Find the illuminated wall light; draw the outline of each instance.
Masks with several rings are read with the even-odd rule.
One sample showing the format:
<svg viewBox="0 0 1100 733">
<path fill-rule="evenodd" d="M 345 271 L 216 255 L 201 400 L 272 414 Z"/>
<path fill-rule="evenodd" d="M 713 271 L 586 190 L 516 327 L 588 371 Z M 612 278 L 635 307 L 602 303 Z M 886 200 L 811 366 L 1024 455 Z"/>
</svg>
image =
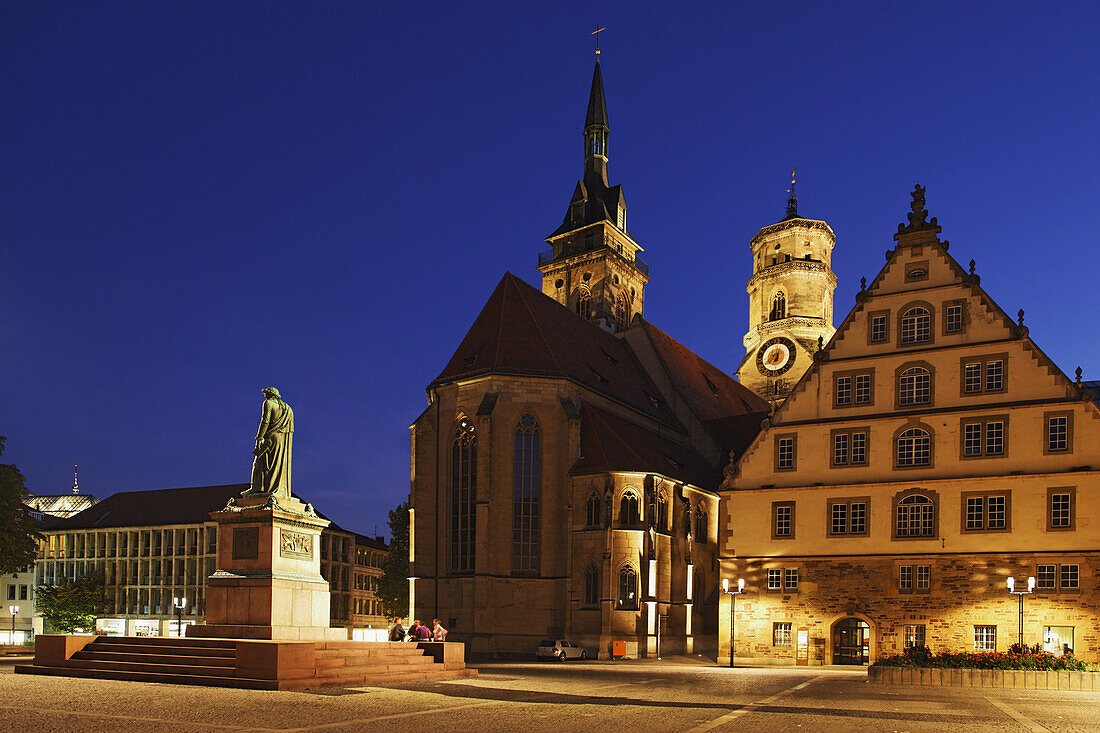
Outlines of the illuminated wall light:
<svg viewBox="0 0 1100 733">
<path fill-rule="evenodd" d="M 686 598 L 689 603 L 688 605 L 690 609 L 690 603 L 693 599 L 693 564 L 688 563 L 687 567 L 686 590 Z M 689 626 L 690 624 L 690 615 L 689 617 Z"/>
<path fill-rule="evenodd" d="M 648 635 L 655 635 L 656 631 L 656 601 L 646 601 L 647 611 L 647 631 Z"/>
<path fill-rule="evenodd" d="M 655 598 L 656 594 L 657 580 L 657 563 L 656 559 L 649 559 L 649 566 L 648 589 L 648 596 L 651 598 Z"/>
</svg>

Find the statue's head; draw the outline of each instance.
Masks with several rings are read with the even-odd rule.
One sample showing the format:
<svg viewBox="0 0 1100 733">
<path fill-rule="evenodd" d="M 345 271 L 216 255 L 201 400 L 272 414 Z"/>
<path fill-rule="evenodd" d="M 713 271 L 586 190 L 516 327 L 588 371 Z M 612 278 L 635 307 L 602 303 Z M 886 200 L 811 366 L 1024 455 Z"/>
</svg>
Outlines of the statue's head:
<svg viewBox="0 0 1100 733">
<path fill-rule="evenodd" d="M 273 387 L 269 387 L 262 390 L 262 394 L 267 398 L 273 397 L 277 399 L 281 400 L 281 396 L 278 389 Z"/>
</svg>

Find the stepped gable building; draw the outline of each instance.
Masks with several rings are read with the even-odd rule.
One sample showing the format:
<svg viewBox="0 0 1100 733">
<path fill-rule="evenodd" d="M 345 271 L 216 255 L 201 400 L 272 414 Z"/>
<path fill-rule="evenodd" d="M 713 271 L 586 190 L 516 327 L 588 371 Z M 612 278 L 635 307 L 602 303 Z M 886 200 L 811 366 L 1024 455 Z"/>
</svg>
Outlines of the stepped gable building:
<svg viewBox="0 0 1100 733">
<path fill-rule="evenodd" d="M 44 528 L 34 572 L 35 585 L 53 585 L 91 573 L 104 574 L 106 605 L 96 627 L 101 633 L 125 635 L 179 635 L 172 598 L 185 597 L 188 603 L 182 614 L 182 624 L 202 623 L 205 611 L 206 579 L 216 570 L 217 524 L 208 516 L 245 490 L 249 484 L 118 492 L 69 518 L 57 521 Z M 322 532 L 320 544 L 321 572 L 331 586 L 331 626 L 348 628 L 350 638 L 361 637 L 375 628 L 383 639 L 387 623 L 372 590 L 378 582 L 365 579 L 380 575 L 381 557 L 386 548 L 382 542 L 347 531 L 332 523 Z M 42 618 L 34 619 L 36 631 L 41 634 Z"/>
<path fill-rule="evenodd" d="M 782 221 L 763 228 L 751 240 L 753 274 L 747 284 L 749 299 L 749 329 L 744 338 L 746 354 L 738 370 L 739 381 L 774 404 L 781 402 L 810 366 L 813 356 L 833 336 L 833 295 L 837 280 L 831 268 L 831 256 L 836 236 L 826 222 L 799 217 L 797 209 L 797 199 L 792 180 L 786 215 Z"/>
<path fill-rule="evenodd" d="M 769 408 L 768 403 L 643 319 L 641 313 L 648 268 L 635 256 L 641 248 L 626 230 L 626 208 L 621 188 L 607 183 L 608 124 L 600 68 L 597 61 L 584 129 L 584 170 L 561 226 L 547 239 L 554 249 L 539 257 L 542 293 L 507 272 L 442 372 L 427 388 L 429 406 L 412 425 L 412 455 L 410 608 L 422 620 L 437 618 L 475 654 L 530 654 L 543 638 L 566 638 L 582 645 L 589 656 L 608 656 L 611 641 L 624 641 L 628 656 L 714 649 L 717 606 L 717 491 L 723 466 L 752 440 Z"/>
<path fill-rule="evenodd" d="M 736 658 L 778 663 L 860 663 L 919 644 L 939 650 L 1006 650 L 1020 635 L 1018 600 L 1005 585 L 1011 577 L 1019 590 L 1034 576 L 1036 589 L 1024 602 L 1023 639 L 1058 654 L 1068 650 L 1090 661 L 1100 660 L 1100 588 L 1100 529 L 1095 492 L 1100 491 L 1100 410 L 1079 375 L 1071 380 L 1031 339 L 1022 311 L 1013 319 L 982 289 L 971 259 L 969 270 L 958 265 L 924 206 L 924 188 L 916 187 L 908 225 L 900 226 L 884 267 L 864 290 L 828 345 L 730 471 L 721 489 L 721 577 L 747 582 L 736 604 Z M 729 659 L 731 602 L 721 602 L 719 626 L 722 659 Z"/>
</svg>

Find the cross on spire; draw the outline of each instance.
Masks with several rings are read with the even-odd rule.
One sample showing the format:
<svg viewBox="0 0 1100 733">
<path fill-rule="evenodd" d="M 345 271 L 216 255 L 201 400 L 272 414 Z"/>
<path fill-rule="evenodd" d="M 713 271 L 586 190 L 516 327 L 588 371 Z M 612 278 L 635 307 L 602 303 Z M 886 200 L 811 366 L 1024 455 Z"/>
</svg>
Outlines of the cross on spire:
<svg viewBox="0 0 1100 733">
<path fill-rule="evenodd" d="M 606 27 L 599 27 L 589 35 L 595 35 L 595 53 L 598 59 L 600 54 L 599 41 L 599 32 L 606 30 Z"/>
<path fill-rule="evenodd" d="M 74 479 L 72 489 L 72 494 L 79 494 L 79 490 L 77 468 L 78 468 L 77 464 L 74 464 Z"/>
</svg>

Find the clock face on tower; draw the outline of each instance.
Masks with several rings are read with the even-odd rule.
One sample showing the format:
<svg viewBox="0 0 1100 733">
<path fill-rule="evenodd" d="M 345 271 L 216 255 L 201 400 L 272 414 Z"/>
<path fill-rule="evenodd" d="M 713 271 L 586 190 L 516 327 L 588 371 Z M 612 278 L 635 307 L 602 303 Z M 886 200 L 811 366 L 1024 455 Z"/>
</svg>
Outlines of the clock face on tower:
<svg viewBox="0 0 1100 733">
<path fill-rule="evenodd" d="M 769 376 L 776 376 L 781 375 L 790 369 L 795 358 L 795 344 L 785 337 L 775 337 L 764 343 L 758 350 L 756 361 L 758 369 L 762 374 Z"/>
</svg>

